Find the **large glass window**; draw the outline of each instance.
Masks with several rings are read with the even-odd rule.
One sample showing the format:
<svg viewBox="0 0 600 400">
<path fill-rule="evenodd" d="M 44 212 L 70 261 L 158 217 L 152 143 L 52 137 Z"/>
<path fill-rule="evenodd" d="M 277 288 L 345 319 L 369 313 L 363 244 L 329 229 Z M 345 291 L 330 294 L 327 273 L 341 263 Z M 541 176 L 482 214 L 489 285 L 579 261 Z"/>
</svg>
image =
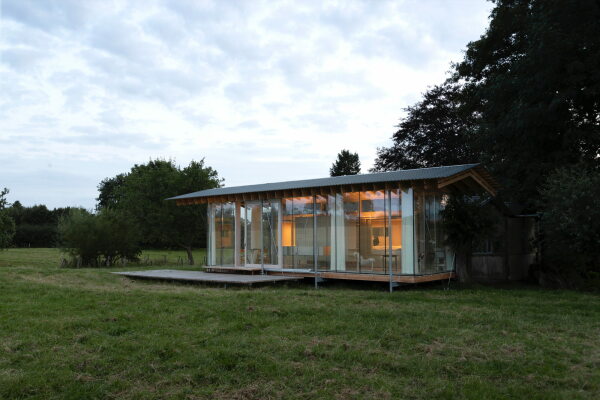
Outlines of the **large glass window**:
<svg viewBox="0 0 600 400">
<path fill-rule="evenodd" d="M 388 190 L 340 193 L 333 195 L 321 195 L 268 200 L 241 202 L 236 207 L 235 203 L 210 204 L 209 209 L 208 263 L 212 265 L 281 265 L 285 268 L 308 270 L 314 270 L 316 260 L 319 271 L 328 271 L 381 274 L 397 274 L 424 274 L 450 270 L 452 266 L 452 255 L 444 244 L 444 237 L 440 220 L 440 212 L 446 198 L 439 193 L 421 191 L 413 195 L 413 189 L 407 188 Z"/>
<path fill-rule="evenodd" d="M 221 208 L 222 212 L 221 239 L 221 263 L 218 265 L 233 265 L 235 261 L 234 259 L 235 255 L 235 203 L 224 203 Z"/>
<path fill-rule="evenodd" d="M 208 228 L 207 247 L 207 265 L 212 266 L 216 265 L 216 255 L 215 232 L 215 204 L 208 204 L 207 209 Z"/>
<path fill-rule="evenodd" d="M 417 246 L 416 259 L 416 274 L 428 274 L 452 270 L 450 249 L 444 243 L 444 235 L 441 222 L 440 212 L 445 202 L 445 196 L 439 193 L 420 191 L 415 193 L 415 237 Z"/>
<path fill-rule="evenodd" d="M 389 204 L 390 216 L 389 218 L 390 222 L 390 226 L 388 230 L 390 234 L 390 239 L 391 243 L 388 243 L 388 249 L 391 255 L 391 259 L 385 259 L 389 267 L 390 263 L 394 274 L 398 274 L 402 272 L 402 253 L 403 249 L 402 224 L 402 199 L 400 190 L 390 190 L 390 200 Z"/>
<path fill-rule="evenodd" d="M 287 198 L 283 200 L 282 240 L 283 250 L 283 262 L 285 268 L 304 269 L 312 269 L 314 265 L 313 240 L 313 217 L 314 213 L 313 208 L 313 196 Z"/>
<path fill-rule="evenodd" d="M 239 249 L 239 254 L 238 265 L 244 265 L 246 258 L 246 231 L 247 227 L 246 212 L 246 206 L 242 203 L 239 207 L 239 232 L 238 236 L 239 244 L 238 251 Z"/>
<path fill-rule="evenodd" d="M 359 237 L 359 262 L 360 272 L 367 273 L 385 273 L 387 270 L 386 262 L 387 238 L 387 224 L 386 217 L 385 196 L 383 191 L 368 191 L 364 192 L 360 192 Z"/>
<path fill-rule="evenodd" d="M 283 264 L 283 268 L 294 268 L 294 260 L 295 242 L 293 220 L 293 198 L 287 198 L 282 200 L 282 242 Z"/>
<path fill-rule="evenodd" d="M 325 196 L 317 195 L 315 198 L 315 210 L 316 226 L 317 230 L 316 235 L 316 241 L 317 261 L 319 270 L 328 270 L 335 269 L 335 258 L 332 254 L 332 245 L 335 241 L 335 196 Z M 334 261 L 332 265 L 332 258 Z"/>
<path fill-rule="evenodd" d="M 359 192 L 343 193 L 344 226 L 345 260 L 345 270 L 351 272 L 358 272 L 360 268 L 360 257 L 359 234 L 359 221 L 360 203 L 359 205 L 360 196 Z"/>
<path fill-rule="evenodd" d="M 221 204 L 214 204 L 209 207 L 209 253 L 208 257 L 210 265 L 234 265 L 235 241 L 235 203 L 223 203 Z"/>
<path fill-rule="evenodd" d="M 262 221 L 263 227 L 262 226 L 263 243 L 263 264 L 279 264 L 279 248 L 278 244 L 279 242 L 278 238 L 279 232 L 279 202 L 275 201 L 263 201 L 262 206 Z"/>
<path fill-rule="evenodd" d="M 261 227 L 262 226 L 261 217 L 262 206 L 260 202 L 254 203 L 246 203 L 246 227 L 245 231 L 246 235 L 246 265 L 260 265 L 262 260 Z"/>
</svg>

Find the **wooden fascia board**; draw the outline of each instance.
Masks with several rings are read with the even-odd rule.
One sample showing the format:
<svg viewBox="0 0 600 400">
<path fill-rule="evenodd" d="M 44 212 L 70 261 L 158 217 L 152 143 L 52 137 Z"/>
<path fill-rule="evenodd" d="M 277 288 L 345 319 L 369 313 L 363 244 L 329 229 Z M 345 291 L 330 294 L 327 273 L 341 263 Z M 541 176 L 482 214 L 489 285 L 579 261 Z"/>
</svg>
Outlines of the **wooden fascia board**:
<svg viewBox="0 0 600 400">
<path fill-rule="evenodd" d="M 471 170 L 468 170 L 450 177 L 438 180 L 438 188 L 441 189 L 448 186 L 469 178 L 473 179 L 477 184 L 493 196 L 496 196 L 496 190 L 489 184 L 486 181 L 482 176 L 475 171 Z"/>
</svg>

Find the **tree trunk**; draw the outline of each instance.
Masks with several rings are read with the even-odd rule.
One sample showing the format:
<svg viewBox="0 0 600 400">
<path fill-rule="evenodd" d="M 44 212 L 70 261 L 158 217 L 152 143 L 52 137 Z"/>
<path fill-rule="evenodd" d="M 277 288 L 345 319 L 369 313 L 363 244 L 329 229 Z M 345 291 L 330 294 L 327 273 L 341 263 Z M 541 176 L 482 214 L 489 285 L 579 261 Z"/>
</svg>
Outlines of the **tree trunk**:
<svg viewBox="0 0 600 400">
<path fill-rule="evenodd" d="M 456 255 L 456 273 L 458 277 L 459 282 L 464 283 L 471 283 L 472 281 L 471 275 L 472 269 L 471 250 L 471 246 L 465 245 L 460 248 Z"/>
<path fill-rule="evenodd" d="M 192 251 L 192 247 L 185 247 L 186 252 L 187 254 L 188 260 L 188 264 L 190 265 L 194 265 L 194 260 Z"/>
</svg>

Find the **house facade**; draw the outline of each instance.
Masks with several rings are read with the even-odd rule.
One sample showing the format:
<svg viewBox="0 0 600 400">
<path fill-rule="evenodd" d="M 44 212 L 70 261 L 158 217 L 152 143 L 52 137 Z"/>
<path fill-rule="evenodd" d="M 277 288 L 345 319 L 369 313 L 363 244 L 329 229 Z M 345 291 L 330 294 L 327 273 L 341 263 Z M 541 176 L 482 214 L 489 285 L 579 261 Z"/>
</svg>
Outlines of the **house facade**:
<svg viewBox="0 0 600 400">
<path fill-rule="evenodd" d="M 180 205 L 208 204 L 208 231 L 207 266 L 213 269 L 259 270 L 263 273 L 342 279 L 400 282 L 410 283 L 451 278 L 454 274 L 456 260 L 453 251 L 446 244 L 440 213 L 451 194 L 485 190 L 495 196 L 497 185 L 490 175 L 478 164 L 462 165 L 378 173 L 211 189 L 183 195 L 172 198 Z"/>
</svg>

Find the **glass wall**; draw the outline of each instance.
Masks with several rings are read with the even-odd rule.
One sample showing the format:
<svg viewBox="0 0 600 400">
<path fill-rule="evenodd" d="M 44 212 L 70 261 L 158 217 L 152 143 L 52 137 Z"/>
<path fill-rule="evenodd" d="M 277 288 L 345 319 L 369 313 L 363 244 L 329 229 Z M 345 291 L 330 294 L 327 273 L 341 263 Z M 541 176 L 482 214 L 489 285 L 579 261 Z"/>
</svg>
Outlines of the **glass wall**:
<svg viewBox="0 0 600 400">
<path fill-rule="evenodd" d="M 414 246 L 414 203 L 413 188 L 400 189 L 401 201 L 402 225 L 402 240 L 401 263 L 401 268 L 402 274 L 414 274 L 415 257 Z"/>
<path fill-rule="evenodd" d="M 319 269 L 325 271 L 332 270 L 332 265 L 334 266 L 333 270 L 335 270 L 335 257 L 332 253 L 332 243 L 335 243 L 335 196 L 326 196 L 316 195 L 315 200 L 316 237 L 317 264 Z"/>
<path fill-rule="evenodd" d="M 385 199 L 384 191 L 367 191 L 358 193 L 360 197 L 359 230 L 359 268 L 360 272 L 376 273 L 387 273 L 386 256 L 387 242 L 388 238 Z"/>
<path fill-rule="evenodd" d="M 402 272 L 402 254 L 403 248 L 402 237 L 402 199 L 400 189 L 390 190 L 389 201 L 389 207 L 390 213 L 389 220 L 390 227 L 388 228 L 389 236 L 388 253 L 390 256 L 386 257 L 386 262 L 389 268 L 390 263 L 394 274 L 398 274 Z"/>
<path fill-rule="evenodd" d="M 209 227 L 212 228 L 209 235 L 209 250 L 208 259 L 210 265 L 221 265 L 225 266 L 234 264 L 235 246 L 235 203 L 223 203 L 221 204 L 213 204 L 208 207 L 209 213 Z"/>
<path fill-rule="evenodd" d="M 262 206 L 260 202 L 256 203 L 246 203 L 246 231 L 245 229 L 246 237 L 246 256 L 245 265 L 260 265 L 262 257 L 262 246 L 261 242 L 262 238 L 261 231 L 262 226 L 261 215 Z"/>
<path fill-rule="evenodd" d="M 359 241 L 359 201 L 360 197 L 359 192 L 343 193 L 343 205 L 345 256 L 345 271 L 350 272 L 358 272 L 360 264 Z"/>
<path fill-rule="evenodd" d="M 451 270 L 453 267 L 451 260 L 452 256 L 450 249 L 444 244 L 444 235 L 441 222 L 440 212 L 446 201 L 445 196 L 439 193 L 433 192 L 420 191 L 415 193 L 415 229 L 416 253 L 415 252 L 416 263 L 415 274 L 429 274 Z"/>
<path fill-rule="evenodd" d="M 394 274 L 428 274 L 452 270 L 453 253 L 444 245 L 444 235 L 440 218 L 440 212 L 446 201 L 446 196 L 438 192 L 399 188 L 390 190 L 379 190 L 287 198 L 281 200 L 264 200 L 243 202 L 235 203 L 211 204 L 209 208 L 208 262 L 213 265 L 257 265 L 278 266 L 285 269 L 314 270 L 316 257 L 318 271 L 382 274 Z"/>
<path fill-rule="evenodd" d="M 282 200 L 282 242 L 283 264 L 283 268 L 293 268 L 294 264 L 295 239 L 293 221 L 293 198 L 286 198 Z"/>
<path fill-rule="evenodd" d="M 239 232 L 236 236 L 238 239 L 238 258 L 237 265 L 244 265 L 246 258 L 246 231 L 248 226 L 248 222 L 246 218 L 246 208 L 244 203 L 239 203 Z"/>
<path fill-rule="evenodd" d="M 314 268 L 313 238 L 313 218 L 314 214 L 313 207 L 313 196 L 308 196 L 304 197 L 299 197 L 282 199 L 284 208 L 283 213 L 282 229 L 283 267 L 297 269 L 310 269 Z"/>
<path fill-rule="evenodd" d="M 261 261 L 265 264 L 279 264 L 279 202 L 273 201 L 262 201 L 262 222 L 263 226 L 262 228 L 263 244 L 262 248 L 263 260 Z"/>
</svg>

